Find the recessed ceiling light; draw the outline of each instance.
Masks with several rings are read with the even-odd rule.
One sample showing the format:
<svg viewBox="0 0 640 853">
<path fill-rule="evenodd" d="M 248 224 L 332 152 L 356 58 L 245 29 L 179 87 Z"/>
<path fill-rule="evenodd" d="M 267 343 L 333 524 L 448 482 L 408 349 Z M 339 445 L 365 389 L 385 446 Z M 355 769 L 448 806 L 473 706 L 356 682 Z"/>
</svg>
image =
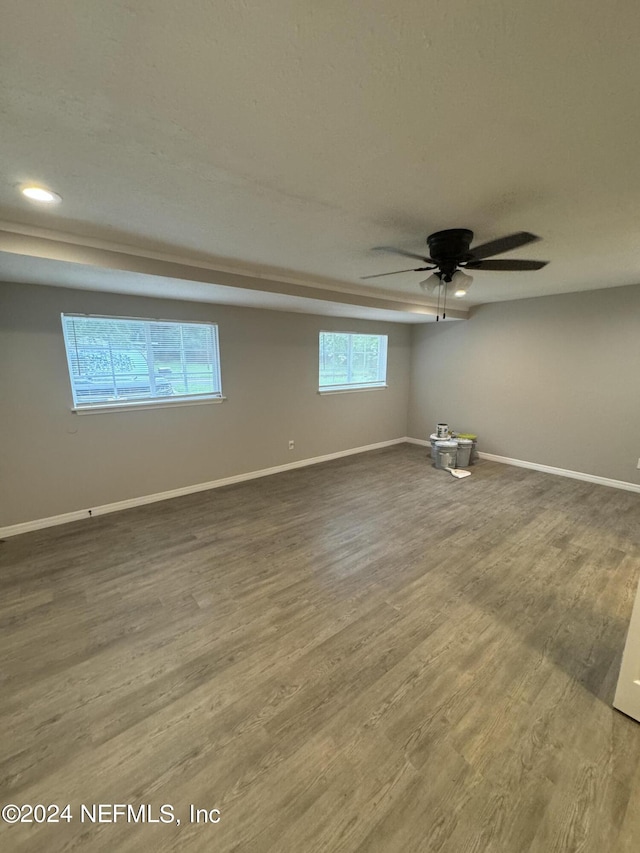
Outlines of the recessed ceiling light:
<svg viewBox="0 0 640 853">
<path fill-rule="evenodd" d="M 60 195 L 43 187 L 36 185 L 27 185 L 20 188 L 23 195 L 33 201 L 34 201 L 46 204 L 55 204 L 61 202 L 62 199 Z"/>
<path fill-rule="evenodd" d="M 463 289 L 460 289 L 455 291 L 455 297 L 461 298 L 465 296 L 467 293 L 467 291 Z"/>
</svg>

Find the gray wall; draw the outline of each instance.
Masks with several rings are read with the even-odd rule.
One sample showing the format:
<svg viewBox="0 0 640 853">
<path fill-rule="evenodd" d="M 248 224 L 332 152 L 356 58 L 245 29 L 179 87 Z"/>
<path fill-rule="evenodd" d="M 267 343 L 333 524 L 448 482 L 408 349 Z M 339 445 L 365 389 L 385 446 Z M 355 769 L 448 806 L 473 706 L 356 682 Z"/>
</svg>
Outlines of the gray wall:
<svg viewBox="0 0 640 853">
<path fill-rule="evenodd" d="M 518 459 L 635 483 L 640 483 L 640 472 L 636 466 L 640 451 L 640 285 L 492 304 L 479 307 L 468 321 L 413 327 L 412 376 L 409 416 L 409 436 L 425 439 L 438 421 L 446 421 L 456 429 L 479 433 L 479 450 Z"/>
<path fill-rule="evenodd" d="M 480 306 L 468 321 L 413 326 L 382 323 L 24 285 L 0 284 L 0 527 L 176 488 L 409 435 L 425 439 L 439 419 L 480 435 L 480 450 L 514 458 L 639 483 L 640 429 L 640 285 Z M 60 323 L 60 312 L 90 313 L 218 321 L 220 333 L 223 386 L 227 401 L 221 404 L 79 416 L 70 412 L 70 390 Z M 389 334 L 389 389 L 327 396 L 317 395 L 317 337 L 321 328 Z M 295 452 L 286 450 L 289 437 L 296 441 Z"/>
<path fill-rule="evenodd" d="M 2 402 L 0 453 L 0 526 L 8 525 L 208 481 L 405 436 L 408 405 L 410 328 L 402 325 L 107 294 L 32 285 L 0 284 L 0 398 Z M 219 323 L 224 403 L 80 416 L 70 413 L 71 395 L 60 321 L 60 312 L 107 314 L 183 320 L 208 319 Z M 317 392 L 318 332 L 323 329 L 389 334 L 388 389 L 320 396 Z M 289 438 L 295 439 L 295 451 L 286 449 Z"/>
</svg>

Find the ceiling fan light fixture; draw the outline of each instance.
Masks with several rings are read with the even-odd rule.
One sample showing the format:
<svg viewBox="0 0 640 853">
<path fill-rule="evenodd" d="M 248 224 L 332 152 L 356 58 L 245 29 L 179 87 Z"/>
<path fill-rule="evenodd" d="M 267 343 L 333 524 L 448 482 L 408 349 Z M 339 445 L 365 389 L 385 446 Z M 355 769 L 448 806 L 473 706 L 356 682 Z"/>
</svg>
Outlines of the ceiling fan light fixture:
<svg viewBox="0 0 640 853">
<path fill-rule="evenodd" d="M 430 293 L 434 293 L 436 289 L 443 285 L 443 283 L 440 277 L 437 273 L 433 273 L 427 278 L 419 283 L 419 285 L 423 291 Z"/>
<path fill-rule="evenodd" d="M 452 279 L 455 289 L 454 293 L 455 297 L 460 298 L 465 297 L 473 282 L 473 277 L 465 273 L 459 269 L 455 273 Z"/>
</svg>

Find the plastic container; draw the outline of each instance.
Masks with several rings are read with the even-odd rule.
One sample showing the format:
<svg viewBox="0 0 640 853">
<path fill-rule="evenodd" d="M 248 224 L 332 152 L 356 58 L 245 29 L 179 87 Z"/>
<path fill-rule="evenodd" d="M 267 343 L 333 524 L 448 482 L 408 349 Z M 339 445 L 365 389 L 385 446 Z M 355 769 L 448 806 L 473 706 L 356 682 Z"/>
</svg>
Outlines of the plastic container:
<svg viewBox="0 0 640 853">
<path fill-rule="evenodd" d="M 478 459 L 477 450 L 477 434 L 458 433 L 457 436 L 458 439 L 472 440 L 472 447 L 471 451 L 469 464 L 473 464 Z"/>
<path fill-rule="evenodd" d="M 470 464 L 470 459 L 473 446 L 473 442 L 471 439 L 459 438 L 457 440 L 458 448 L 457 446 L 456 465 L 457 468 L 467 468 Z"/>
<path fill-rule="evenodd" d="M 435 449 L 436 453 L 434 463 L 437 469 L 456 468 L 456 462 L 458 442 L 451 440 L 439 440 L 435 442 Z"/>
</svg>

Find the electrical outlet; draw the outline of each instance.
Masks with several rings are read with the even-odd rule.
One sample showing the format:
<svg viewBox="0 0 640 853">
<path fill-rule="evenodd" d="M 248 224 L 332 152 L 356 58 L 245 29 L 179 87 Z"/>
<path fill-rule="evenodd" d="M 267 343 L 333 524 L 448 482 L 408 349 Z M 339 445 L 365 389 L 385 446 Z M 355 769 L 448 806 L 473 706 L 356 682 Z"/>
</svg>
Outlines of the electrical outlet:
<svg viewBox="0 0 640 853">
<path fill-rule="evenodd" d="M 291 450 L 289 451 L 294 450 L 295 444 L 294 440 L 289 440 L 288 445 L 288 449 Z M 639 463 L 639 466 L 640 468 L 640 464 Z M 639 462 L 640 463 L 640 459 Z"/>
</svg>

